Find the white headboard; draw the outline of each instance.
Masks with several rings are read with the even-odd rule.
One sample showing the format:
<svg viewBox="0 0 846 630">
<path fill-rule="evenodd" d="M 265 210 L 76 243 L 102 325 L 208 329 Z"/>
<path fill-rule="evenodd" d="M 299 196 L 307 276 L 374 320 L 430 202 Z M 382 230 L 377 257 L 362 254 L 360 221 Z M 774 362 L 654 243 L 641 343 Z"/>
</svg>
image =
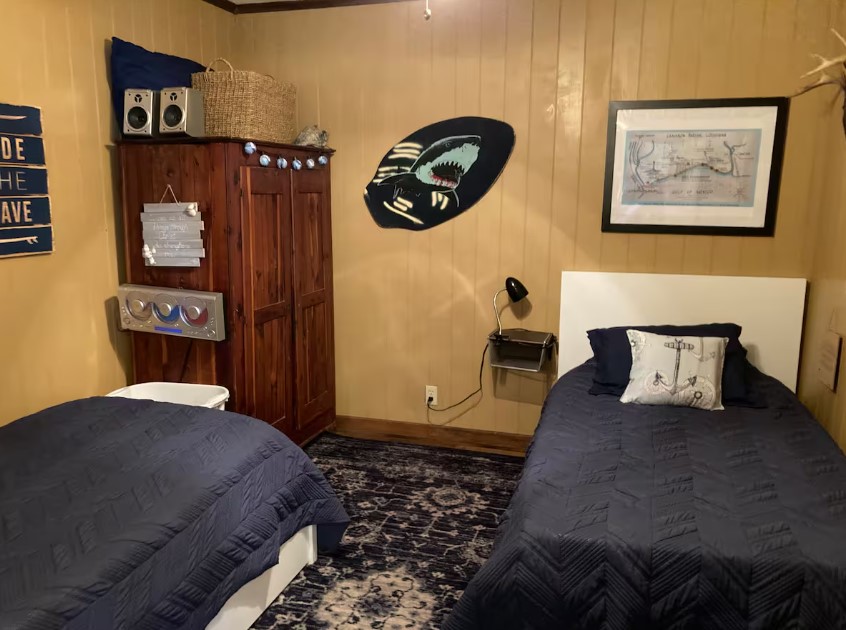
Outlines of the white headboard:
<svg viewBox="0 0 846 630">
<path fill-rule="evenodd" d="M 560 353 L 558 365 L 559 376 L 579 365 L 593 355 L 585 332 L 590 329 L 629 325 L 688 324 L 733 322 L 742 326 L 741 342 L 749 351 L 748 358 L 758 368 L 781 381 L 792 390 L 796 389 L 807 284 L 806 279 L 585 272 L 566 272 L 562 274 L 560 321 Z"/>
</svg>

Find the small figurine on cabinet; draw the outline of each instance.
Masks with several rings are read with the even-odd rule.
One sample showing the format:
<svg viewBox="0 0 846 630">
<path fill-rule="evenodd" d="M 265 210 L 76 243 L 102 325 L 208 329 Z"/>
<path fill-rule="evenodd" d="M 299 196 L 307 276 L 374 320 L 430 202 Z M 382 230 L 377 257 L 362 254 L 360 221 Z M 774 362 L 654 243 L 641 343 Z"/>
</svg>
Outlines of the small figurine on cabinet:
<svg viewBox="0 0 846 630">
<path fill-rule="evenodd" d="M 327 131 L 319 129 L 315 124 L 304 128 L 297 137 L 294 142 L 295 145 L 304 146 L 311 146 L 321 148 L 327 147 L 329 135 Z"/>
</svg>

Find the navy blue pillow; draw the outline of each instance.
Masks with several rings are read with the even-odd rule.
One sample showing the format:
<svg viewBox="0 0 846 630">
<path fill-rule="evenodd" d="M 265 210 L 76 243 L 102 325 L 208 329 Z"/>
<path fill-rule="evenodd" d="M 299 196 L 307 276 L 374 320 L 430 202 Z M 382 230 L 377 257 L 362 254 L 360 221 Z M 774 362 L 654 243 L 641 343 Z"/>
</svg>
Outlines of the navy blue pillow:
<svg viewBox="0 0 846 630">
<path fill-rule="evenodd" d="M 111 81 L 113 104 L 119 128 L 122 128 L 124 91 L 128 88 L 148 89 L 159 90 L 169 87 L 191 86 L 191 74 L 204 71 L 205 67 L 195 61 L 175 56 L 150 51 L 129 42 L 113 37 L 111 51 Z"/>
<path fill-rule="evenodd" d="M 738 406 L 749 406 L 753 404 L 748 391 L 746 380 L 746 350 L 739 341 L 742 329 L 738 324 L 725 323 L 682 326 L 667 325 L 649 326 L 627 326 L 592 330 L 587 333 L 596 361 L 593 386 L 588 390 L 591 395 L 608 394 L 621 396 L 628 385 L 632 365 L 631 346 L 625 331 L 632 329 L 650 333 L 671 336 L 724 337 L 729 339 L 726 349 L 722 383 L 723 389 L 723 403 Z"/>
</svg>

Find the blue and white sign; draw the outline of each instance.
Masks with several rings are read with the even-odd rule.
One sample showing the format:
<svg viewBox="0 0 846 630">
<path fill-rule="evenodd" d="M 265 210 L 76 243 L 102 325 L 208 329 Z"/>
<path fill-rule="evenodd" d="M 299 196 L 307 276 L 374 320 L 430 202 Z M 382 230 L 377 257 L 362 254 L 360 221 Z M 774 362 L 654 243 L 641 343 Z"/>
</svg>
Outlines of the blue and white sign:
<svg viewBox="0 0 846 630">
<path fill-rule="evenodd" d="M 8 196 L 21 196 L 44 195 L 48 193 L 46 168 L 42 167 L 35 168 L 27 166 L 8 166 L 0 165 L 0 198 Z"/>
<path fill-rule="evenodd" d="M 0 258 L 45 253 L 53 252 L 53 240 L 48 182 L 42 133 L 41 109 L 33 107 L 0 104 Z"/>
<path fill-rule="evenodd" d="M 40 108 L 35 107 L 0 104 L 0 134 L 17 134 L 35 136 L 41 136 L 42 132 L 41 116 L 41 112 Z"/>
</svg>

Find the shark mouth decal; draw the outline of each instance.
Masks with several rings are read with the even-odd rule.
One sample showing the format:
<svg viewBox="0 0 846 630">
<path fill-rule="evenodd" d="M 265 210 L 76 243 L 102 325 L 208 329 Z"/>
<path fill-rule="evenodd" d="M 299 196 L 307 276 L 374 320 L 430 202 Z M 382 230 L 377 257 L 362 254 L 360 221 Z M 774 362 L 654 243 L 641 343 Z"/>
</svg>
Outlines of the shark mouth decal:
<svg viewBox="0 0 846 630">
<path fill-rule="evenodd" d="M 394 199 L 406 190 L 416 195 L 435 192 L 453 194 L 456 204 L 460 204 L 456 190 L 462 179 L 472 167 L 478 158 L 481 145 L 481 137 L 472 135 L 442 138 L 424 150 L 406 172 L 388 176 L 378 181 L 377 185 L 394 185 Z"/>
<path fill-rule="evenodd" d="M 507 123 L 485 118 L 467 117 L 443 121 L 422 129 L 393 146 L 383 159 L 365 192 L 365 200 L 374 219 L 381 227 L 420 230 L 431 228 L 450 219 L 467 210 L 479 200 L 495 182 L 507 162 L 514 144 L 514 131 Z"/>
</svg>

